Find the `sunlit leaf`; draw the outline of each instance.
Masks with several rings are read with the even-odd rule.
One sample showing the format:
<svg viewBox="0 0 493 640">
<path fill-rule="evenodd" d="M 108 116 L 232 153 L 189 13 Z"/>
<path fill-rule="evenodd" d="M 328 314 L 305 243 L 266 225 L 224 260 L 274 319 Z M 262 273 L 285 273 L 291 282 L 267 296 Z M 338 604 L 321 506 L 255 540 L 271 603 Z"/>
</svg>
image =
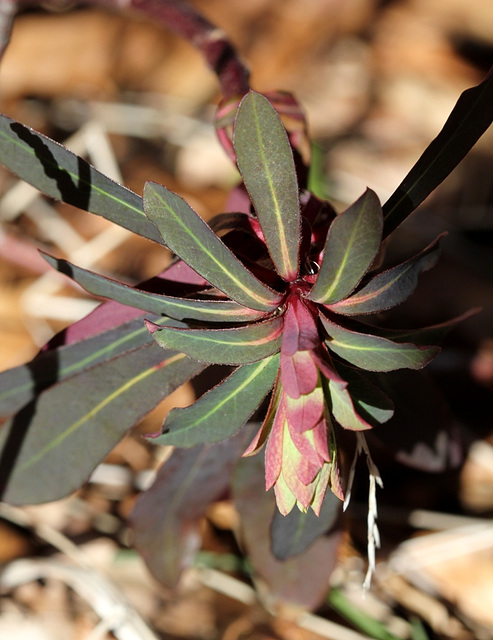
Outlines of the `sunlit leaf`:
<svg viewBox="0 0 493 640">
<path fill-rule="evenodd" d="M 270 320 L 238 328 L 224 329 L 191 329 L 157 328 L 152 334 L 159 345 L 165 348 L 183 352 L 192 358 L 205 362 L 219 364 L 243 364 L 258 361 L 279 351 L 281 342 L 282 328 L 282 318 L 276 317 Z M 151 325 L 149 330 L 154 331 Z"/>
<path fill-rule="evenodd" d="M 330 227 L 325 246 L 323 260 L 315 283 L 308 297 L 315 302 L 326 304 L 333 304 L 341 300 L 351 293 L 358 284 L 369 268 L 376 256 L 380 245 L 383 221 L 381 208 L 378 198 L 374 192 L 368 189 L 365 193 L 350 207 L 335 218 Z"/>
<path fill-rule="evenodd" d="M 340 426 L 346 429 L 357 431 L 370 429 L 372 425 L 362 418 L 357 411 L 354 403 L 348 388 L 335 381 L 329 380 L 328 385 L 330 400 L 331 413 Z"/>
<path fill-rule="evenodd" d="M 277 375 L 279 364 L 279 356 L 272 356 L 255 363 L 244 365 L 236 369 L 226 380 L 207 392 L 190 407 L 171 409 L 163 425 L 164 434 L 152 441 L 160 444 L 168 444 L 181 447 L 191 447 L 200 443 L 221 441 L 235 433 L 249 418 L 272 388 Z"/>
<path fill-rule="evenodd" d="M 293 281 L 297 278 L 299 266 L 300 212 L 297 180 L 292 151 L 286 131 L 275 109 L 263 95 L 251 91 L 242 101 L 239 108 L 234 129 L 234 145 L 239 169 L 254 206 L 264 234 L 265 240 L 276 269 L 284 280 Z"/>
<path fill-rule="evenodd" d="M 347 383 L 347 389 L 352 401 L 355 410 L 360 417 L 371 425 L 374 426 L 387 422 L 394 414 L 394 406 L 392 401 L 388 395 L 375 383 L 375 376 L 359 369 L 344 365 L 343 363 L 339 362 L 337 368 L 342 377 Z"/>
<path fill-rule="evenodd" d="M 144 215 L 141 197 L 102 174 L 83 159 L 52 140 L 4 115 L 0 115 L 0 162 L 24 180 L 49 196 L 105 218 L 144 237 L 162 244 L 162 238 L 155 227 Z"/>
<path fill-rule="evenodd" d="M 419 205 L 454 169 L 488 128 L 493 120 L 493 70 L 492 68 L 483 81 L 478 85 L 463 92 L 439 134 L 430 144 L 393 194 L 383 206 L 384 216 L 384 238 L 388 235 L 408 217 Z"/>
<path fill-rule="evenodd" d="M 326 343 L 329 349 L 350 363 L 367 370 L 384 372 L 403 368 L 420 369 L 439 354 L 440 348 L 433 346 L 419 346 L 409 343 L 399 343 L 377 336 L 351 331 L 333 323 L 322 317 L 322 322 L 330 338 Z"/>
<path fill-rule="evenodd" d="M 257 279 L 234 255 L 204 221 L 181 197 L 156 183 L 148 182 L 144 189 L 144 205 L 147 216 L 158 228 L 165 243 L 180 257 L 211 284 L 240 304 L 261 311 L 271 311 L 280 304 L 280 295 Z"/>
<path fill-rule="evenodd" d="M 325 495 L 319 515 L 315 515 L 312 509 L 302 513 L 299 509 L 294 509 L 284 517 L 276 508 L 271 526 L 272 546 L 272 551 L 277 560 L 285 560 L 303 553 L 319 538 L 324 535 L 336 524 L 338 516 L 342 509 L 342 502 L 329 490 Z"/>
<path fill-rule="evenodd" d="M 200 545 L 199 522 L 210 503 L 222 497 L 229 487 L 233 467 L 240 454 L 245 442 L 241 434 L 222 443 L 211 445 L 204 445 L 185 450 L 178 448 L 159 470 L 154 484 L 140 496 L 131 515 L 131 523 L 135 533 L 135 546 L 144 558 L 153 576 L 164 585 L 171 588 L 176 586 L 183 570 L 193 562 L 194 555 Z"/>
<path fill-rule="evenodd" d="M 374 313 L 389 309 L 401 303 L 411 295 L 416 288 L 420 274 L 430 269 L 436 264 L 439 256 L 438 238 L 418 255 L 393 268 L 383 272 L 372 278 L 370 282 L 353 295 L 335 304 L 329 306 L 330 310 L 346 316 Z"/>
<path fill-rule="evenodd" d="M 176 320 L 197 320 L 215 322 L 245 322 L 259 319 L 264 314 L 259 311 L 255 311 L 229 301 L 215 300 L 194 300 L 148 292 L 132 287 L 81 268 L 65 260 L 56 258 L 43 254 L 48 263 L 56 269 L 71 278 L 93 295 L 110 298 L 118 302 L 157 314 L 165 315 Z"/>
<path fill-rule="evenodd" d="M 144 325 L 143 316 L 97 335 L 68 345 L 40 352 L 31 362 L 0 373 L 0 415 L 7 415 L 16 411 L 46 388 L 88 368 L 110 359 L 124 352 L 152 343 L 153 339 Z M 163 322 L 170 323 L 169 319 L 152 317 L 155 323 Z"/>
<path fill-rule="evenodd" d="M 3 500 L 18 504 L 37 503 L 59 499 L 76 489 L 85 481 L 96 466 L 127 432 L 132 427 L 172 391 L 202 370 L 204 366 L 180 354 L 164 352 L 153 343 L 97 365 L 46 390 L 3 425 L 0 431 L 0 484 Z"/>
</svg>

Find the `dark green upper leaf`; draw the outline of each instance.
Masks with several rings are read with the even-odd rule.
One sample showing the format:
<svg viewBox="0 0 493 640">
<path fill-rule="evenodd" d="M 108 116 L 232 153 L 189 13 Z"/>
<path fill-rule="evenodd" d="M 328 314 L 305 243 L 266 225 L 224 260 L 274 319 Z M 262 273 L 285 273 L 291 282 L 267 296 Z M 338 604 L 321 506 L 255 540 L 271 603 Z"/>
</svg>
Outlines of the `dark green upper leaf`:
<svg viewBox="0 0 493 640">
<path fill-rule="evenodd" d="M 326 304 L 333 304 L 341 300 L 351 293 L 366 273 L 377 254 L 380 245 L 383 221 L 381 208 L 378 198 L 374 192 L 368 189 L 355 203 L 335 218 L 330 227 L 326 242 L 322 263 L 314 286 L 309 295 L 310 299 L 316 302 Z"/>
<path fill-rule="evenodd" d="M 95 214 L 102 216 L 115 223 L 140 235 L 162 244 L 162 239 L 155 227 L 145 216 L 142 205 L 142 200 L 138 195 L 115 182 L 98 171 L 83 159 L 52 140 L 4 115 L 0 115 L 0 162 L 24 180 L 49 196 Z"/>
<path fill-rule="evenodd" d="M 154 327 L 149 326 L 156 341 L 164 348 L 182 351 L 192 358 L 205 362 L 217 364 L 242 364 L 255 362 L 276 353 L 280 348 L 283 322 L 280 316 L 269 320 L 238 328 L 226 329 L 189 329 L 159 328 L 154 331 Z"/>
<path fill-rule="evenodd" d="M 326 343 L 329 349 L 350 363 L 366 370 L 383 372 L 396 370 L 401 368 L 420 369 L 435 357 L 440 351 L 440 347 L 430 346 L 419 346 L 409 343 L 399 343 L 377 336 L 351 331 L 333 323 L 325 318 L 321 317 L 324 326 L 330 338 Z"/>
<path fill-rule="evenodd" d="M 144 191 L 144 205 L 147 217 L 158 227 L 164 241 L 178 256 L 211 284 L 240 304 L 250 308 L 262 311 L 271 311 L 280 304 L 280 295 L 258 280 L 234 255 L 204 221 L 181 197 L 158 184 L 147 182 Z"/>
<path fill-rule="evenodd" d="M 331 311 L 348 316 L 375 313 L 389 309 L 399 304 L 409 297 L 416 288 L 420 274 L 432 268 L 437 262 L 439 255 L 438 238 L 418 255 L 395 267 L 381 273 L 376 276 L 355 294 L 333 305 L 328 305 Z"/>
<path fill-rule="evenodd" d="M 264 314 L 229 301 L 219 300 L 193 300 L 147 292 L 110 279 L 76 266 L 65 260 L 56 258 L 43 254 L 48 263 L 61 272 L 67 275 L 93 295 L 109 298 L 118 302 L 154 313 L 168 316 L 177 320 L 197 320 L 215 322 L 247 322 L 261 318 Z"/>
<path fill-rule="evenodd" d="M 279 365 L 279 356 L 272 356 L 251 364 L 247 364 L 238 368 L 223 382 L 206 393 L 190 407 L 171 409 L 163 425 L 164 434 L 153 441 L 159 444 L 167 444 L 182 447 L 190 447 L 198 444 L 221 441 L 235 433 L 251 416 L 271 389 L 275 381 Z"/>
<path fill-rule="evenodd" d="M 276 508 L 271 527 L 272 545 L 272 552 L 277 559 L 284 560 L 298 555 L 304 552 L 319 538 L 327 533 L 336 523 L 342 508 L 342 502 L 329 490 L 325 496 L 318 517 L 311 508 L 306 512 L 302 512 L 298 509 L 294 509 L 284 517 Z"/>
<path fill-rule="evenodd" d="M 95 336 L 75 343 L 41 352 L 31 362 L 0 373 L 0 415 L 7 415 L 16 411 L 46 388 L 82 371 L 130 350 L 152 343 L 152 338 L 145 326 L 142 316 Z M 171 321 L 167 318 L 151 317 L 155 322 L 169 325 Z M 175 326 L 181 326 L 177 321 Z"/>
<path fill-rule="evenodd" d="M 204 369 L 204 365 L 189 359 L 183 354 L 164 352 L 153 343 L 98 365 L 47 389 L 6 423 L 0 431 L 0 484 L 3 500 L 18 504 L 37 503 L 59 499 L 76 489 L 85 481 L 96 466 L 127 432 L 134 425 L 176 388 Z"/>
<path fill-rule="evenodd" d="M 396 190 L 383 207 L 384 215 L 384 238 L 388 235 L 407 218 L 432 191 L 446 178 L 465 156 L 490 125 L 493 120 L 493 67 L 484 80 L 478 85 L 463 92 L 441 131 L 428 147 Z"/>
<path fill-rule="evenodd" d="M 300 222 L 300 209 L 297 180 L 293 156 L 287 133 L 277 112 L 267 99 L 260 94 L 251 91 L 241 102 L 237 115 L 234 132 L 234 145 L 239 169 L 258 216 L 269 252 L 279 274 L 285 281 L 293 281 L 297 278 L 299 266 Z"/>
</svg>

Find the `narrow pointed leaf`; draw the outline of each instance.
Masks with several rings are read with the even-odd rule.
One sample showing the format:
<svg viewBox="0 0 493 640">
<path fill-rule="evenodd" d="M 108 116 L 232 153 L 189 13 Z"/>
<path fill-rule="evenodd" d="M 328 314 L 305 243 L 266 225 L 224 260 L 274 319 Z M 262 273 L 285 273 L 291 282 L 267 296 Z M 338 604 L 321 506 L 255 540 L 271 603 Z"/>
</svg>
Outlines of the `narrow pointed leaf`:
<svg viewBox="0 0 493 640">
<path fill-rule="evenodd" d="M 439 255 L 438 238 L 432 244 L 419 254 L 399 265 L 377 275 L 366 285 L 355 294 L 333 305 L 329 305 L 330 310 L 336 313 L 348 316 L 375 313 L 389 309 L 399 304 L 408 298 L 414 291 L 417 285 L 420 274 L 432 268 L 437 262 Z"/>
<path fill-rule="evenodd" d="M 331 413 L 340 426 L 349 430 L 358 431 L 370 429 L 372 425 L 362 418 L 358 413 L 352 398 L 347 387 L 344 387 L 336 382 L 328 380 L 328 388 L 330 397 Z"/>
<path fill-rule="evenodd" d="M 374 382 L 375 375 L 338 363 L 338 370 L 347 383 L 347 390 L 351 397 L 355 409 L 359 416 L 371 425 L 374 426 L 387 422 L 394 414 L 394 406 L 392 401 L 388 395 Z"/>
<path fill-rule="evenodd" d="M 59 499 L 77 488 L 85 481 L 96 466 L 127 432 L 132 427 L 172 391 L 205 368 L 182 354 L 164 353 L 153 343 L 93 367 L 46 390 L 36 399 L 3 425 L 0 431 L 0 486 L 3 500 L 17 504 L 39 503 Z"/>
<path fill-rule="evenodd" d="M 56 142 L 4 115 L 0 115 L 0 162 L 21 178 L 49 196 L 105 218 L 148 239 L 163 244 L 162 238 L 156 228 L 145 216 L 141 197 L 101 173 L 83 159 Z"/>
<path fill-rule="evenodd" d="M 181 197 L 156 183 L 148 182 L 144 189 L 144 206 L 147 217 L 157 226 L 164 241 L 170 249 L 210 283 L 238 303 L 250 308 L 262 311 L 272 311 L 280 302 L 281 296 L 257 279 L 235 256 L 205 222 Z"/>
<path fill-rule="evenodd" d="M 197 320 L 215 322 L 245 322 L 259 319 L 264 313 L 247 308 L 233 302 L 220 300 L 195 300 L 163 295 L 147 292 L 102 276 L 90 271 L 80 268 L 65 260 L 56 258 L 43 254 L 48 263 L 60 272 L 68 276 L 93 295 L 109 298 L 118 302 L 157 314 L 165 315 L 176 320 Z"/>
<path fill-rule="evenodd" d="M 42 351 L 30 362 L 4 372 L 0 373 L 0 416 L 14 413 L 45 389 L 81 371 L 111 359 L 118 355 L 144 345 L 151 344 L 153 340 L 144 324 L 143 316 L 87 339 L 53 349 Z M 154 322 L 170 324 L 170 319 L 153 317 Z M 181 323 L 175 323 L 178 327 Z"/>
<path fill-rule="evenodd" d="M 282 318 L 277 317 L 273 319 L 239 328 L 206 330 L 198 329 L 190 329 L 158 328 L 153 335 L 158 344 L 165 348 L 184 352 L 192 358 L 205 362 L 217 364 L 243 364 L 257 361 L 274 354 L 280 349 L 282 330 Z"/>
<path fill-rule="evenodd" d="M 177 449 L 159 470 L 154 484 L 140 496 L 131 515 L 131 523 L 135 533 L 135 546 L 144 558 L 150 571 L 157 580 L 169 588 L 176 587 L 183 570 L 192 564 L 195 552 L 199 549 L 201 540 L 199 528 L 200 520 L 211 503 L 223 497 L 229 486 L 234 465 L 246 443 L 241 433 L 225 442 L 213 445 L 198 446 L 187 450 Z"/>
<path fill-rule="evenodd" d="M 209 443 L 221 441 L 234 434 L 250 417 L 272 388 L 277 375 L 279 364 L 279 356 L 273 356 L 255 363 L 244 365 L 235 370 L 226 380 L 206 393 L 190 407 L 171 409 L 163 425 L 163 434 L 152 441 L 160 444 L 167 444 L 182 447 L 190 447 L 202 443 Z"/>
<path fill-rule="evenodd" d="M 320 512 L 319 517 L 310 509 L 306 512 L 302 512 L 298 509 L 294 509 L 284 517 L 276 508 L 271 526 L 272 546 L 272 551 L 277 560 L 285 560 L 296 556 L 304 552 L 318 539 L 335 526 L 342 509 L 342 502 L 329 490 L 325 495 Z"/>
<path fill-rule="evenodd" d="M 368 189 L 365 193 L 351 206 L 335 218 L 330 227 L 325 246 L 323 260 L 314 286 L 310 293 L 309 298 L 316 302 L 326 304 L 333 304 L 341 300 L 351 293 L 368 270 L 376 256 L 380 246 L 383 222 L 382 211 L 378 198 L 374 192 Z"/>
<path fill-rule="evenodd" d="M 480 312 L 482 308 L 475 308 L 457 317 L 441 323 L 427 327 L 414 329 L 392 329 L 373 326 L 369 325 L 365 325 L 365 331 L 367 330 L 373 334 L 399 343 L 404 342 L 411 342 L 417 345 L 423 345 L 440 344 L 448 333 L 457 325 L 472 316 Z"/>
<path fill-rule="evenodd" d="M 493 120 L 493 67 L 481 83 L 463 92 L 439 134 L 427 148 L 400 185 L 384 205 L 384 238 L 388 235 L 407 218 L 436 187 L 453 171 L 491 124 Z"/>
<path fill-rule="evenodd" d="M 239 169 L 258 216 L 269 252 L 279 274 L 285 281 L 293 281 L 297 278 L 299 266 L 300 222 L 300 208 L 296 173 L 293 155 L 286 131 L 278 114 L 267 98 L 258 93 L 250 91 L 242 101 L 239 108 L 234 129 L 234 145 Z"/>
<path fill-rule="evenodd" d="M 396 370 L 401 368 L 420 369 L 437 356 L 441 348 L 433 346 L 419 346 L 409 343 L 399 343 L 380 337 L 348 330 L 337 325 L 322 317 L 322 322 L 330 338 L 326 343 L 329 349 L 350 363 L 366 370 L 383 372 Z"/>
</svg>

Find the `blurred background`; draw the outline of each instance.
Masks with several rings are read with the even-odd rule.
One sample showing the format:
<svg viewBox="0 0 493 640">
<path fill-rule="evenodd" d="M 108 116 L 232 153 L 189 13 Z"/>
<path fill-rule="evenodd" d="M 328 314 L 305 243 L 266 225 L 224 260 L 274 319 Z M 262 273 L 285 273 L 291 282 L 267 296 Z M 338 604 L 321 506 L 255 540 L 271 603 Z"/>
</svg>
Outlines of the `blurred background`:
<svg viewBox="0 0 493 640">
<path fill-rule="evenodd" d="M 388 246 L 387 260 L 392 265 L 420 250 L 445 230 L 440 265 L 423 276 L 415 296 L 387 317 L 397 326 L 412 327 L 440 322 L 478 306 L 483 310 L 455 329 L 432 370 L 463 434 L 467 456 L 460 470 L 438 476 L 409 471 L 379 460 L 385 488 L 379 495 L 383 544 L 374 592 L 361 601 L 366 512 L 349 514 L 353 521 L 333 581 L 356 606 L 381 622 L 390 637 L 411 637 L 410 618 L 422 620 L 428 638 L 493 639 L 493 351 L 493 137 L 491 128 L 457 169 L 398 231 Z M 326 194 L 341 210 L 370 186 L 385 202 L 442 126 L 461 92 L 480 81 L 493 63 L 493 3 L 477 0 L 195 0 L 191 4 L 227 33 L 251 71 L 251 86 L 260 92 L 281 89 L 293 92 L 305 111 L 323 175 Z M 156 181 L 181 194 L 205 219 L 223 210 L 229 190 L 239 178 L 216 139 L 212 121 L 220 97 L 218 81 L 193 48 L 177 36 L 134 15 L 82 8 L 74 2 L 57 4 L 57 10 L 24 10 L 15 20 L 11 41 L 0 65 L 0 111 L 64 143 L 104 172 L 141 194 L 146 179 Z M 137 490 L 162 455 L 135 436 L 125 440 L 87 487 L 63 503 L 22 510 L 0 511 L 0 562 L 47 554 L 55 534 L 84 547 L 94 563 L 119 584 L 159 637 L 197 639 L 354 637 L 319 626 L 317 634 L 282 616 L 267 614 L 242 592 L 243 581 L 222 585 L 220 576 L 236 574 L 211 572 L 218 582 L 212 586 L 191 572 L 179 595 L 170 593 L 152 581 L 139 559 L 128 548 L 130 538 L 125 522 Z M 98 303 L 51 272 L 37 254 L 39 247 L 86 267 L 134 284 L 160 271 L 171 260 L 166 251 L 97 217 L 48 200 L 0 168 L 0 370 L 28 361 L 53 334 L 90 311 Z M 40 574 L 37 581 L 0 587 L 0 637 L 40 639 L 114 637 L 99 622 L 90 602 L 82 605 L 58 574 L 53 581 Z M 226 500 L 204 519 L 204 549 L 235 558 L 234 511 Z M 193 393 L 186 387 L 149 418 L 144 431 L 150 432 L 170 405 L 190 403 Z M 342 621 L 328 602 L 316 619 Z M 40 522 L 50 533 L 39 533 Z"/>
</svg>

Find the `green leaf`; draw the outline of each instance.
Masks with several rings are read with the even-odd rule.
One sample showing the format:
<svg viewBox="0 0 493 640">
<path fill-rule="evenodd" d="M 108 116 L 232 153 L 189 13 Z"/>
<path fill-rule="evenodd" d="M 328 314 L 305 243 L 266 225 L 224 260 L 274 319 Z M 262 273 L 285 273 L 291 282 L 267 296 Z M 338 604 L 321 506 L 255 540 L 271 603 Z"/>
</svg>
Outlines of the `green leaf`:
<svg viewBox="0 0 493 640">
<path fill-rule="evenodd" d="M 399 343 L 377 336 L 351 331 L 333 323 L 321 316 L 322 322 L 330 338 L 326 343 L 329 349 L 350 363 L 365 370 L 382 372 L 391 371 L 403 368 L 420 369 L 437 356 L 441 348 L 433 346 L 419 346 L 409 343 Z"/>
<path fill-rule="evenodd" d="M 463 92 L 439 134 L 430 144 L 405 178 L 383 207 L 384 215 L 384 238 L 388 235 L 407 218 L 432 191 L 447 177 L 466 155 L 491 124 L 493 120 L 493 67 L 483 81 L 478 85 Z"/>
<path fill-rule="evenodd" d="M 181 197 L 158 184 L 148 182 L 144 189 L 144 206 L 147 216 L 158 228 L 164 241 L 172 251 L 210 283 L 238 303 L 250 308 L 262 311 L 271 311 L 279 305 L 281 298 L 280 294 L 271 289 L 256 278 L 226 246 L 204 221 Z"/>
<path fill-rule="evenodd" d="M 239 367 L 224 381 L 206 393 L 190 407 L 171 409 L 163 425 L 163 435 L 152 441 L 159 444 L 189 447 L 199 444 L 217 442 L 234 434 L 251 416 L 271 389 L 275 381 L 279 366 L 279 356 L 273 356 L 251 364 L 247 364 Z"/>
<path fill-rule="evenodd" d="M 241 364 L 252 363 L 274 354 L 280 349 L 283 321 L 279 316 L 269 320 L 239 328 L 219 329 L 189 329 L 159 328 L 152 334 L 160 346 L 178 351 L 182 351 L 192 358 L 205 362 L 217 364 Z M 149 330 L 153 331 L 152 325 Z"/>
<path fill-rule="evenodd" d="M 293 155 L 286 131 L 278 114 L 267 98 L 258 93 L 251 91 L 242 101 L 239 108 L 234 129 L 234 145 L 239 169 L 256 211 L 268 249 L 277 271 L 282 278 L 289 282 L 296 280 L 299 268 L 300 220 L 300 208 L 297 179 Z"/>
<path fill-rule="evenodd" d="M 163 244 L 162 239 L 156 228 L 145 216 L 142 205 L 142 200 L 138 195 L 99 172 L 87 162 L 58 143 L 4 115 L 0 115 L 0 162 L 21 178 L 49 196 L 105 218 L 148 239 Z"/>
<path fill-rule="evenodd" d="M 351 395 L 346 387 L 339 383 L 329 379 L 328 384 L 328 388 L 330 400 L 331 410 L 333 416 L 340 426 L 346 429 L 356 431 L 370 429 L 372 425 L 363 419 L 356 410 L 355 404 Z"/>
<path fill-rule="evenodd" d="M 348 316 L 375 313 L 389 309 L 399 304 L 409 297 L 416 288 L 420 274 L 432 268 L 437 262 L 439 255 L 438 238 L 419 254 L 397 266 L 381 273 L 376 276 L 355 294 L 333 305 L 328 305 L 329 309 L 336 313 Z"/>
<path fill-rule="evenodd" d="M 402 636 L 397 636 L 388 631 L 385 625 L 377 619 L 370 616 L 360 608 L 356 607 L 353 599 L 347 598 L 338 588 L 332 588 L 329 593 L 328 598 L 328 602 L 334 610 L 353 625 L 353 626 L 376 640 L 402 640 Z"/>
<path fill-rule="evenodd" d="M 342 508 L 342 502 L 329 490 L 325 495 L 320 512 L 318 517 L 311 508 L 306 512 L 302 512 L 298 509 L 294 509 L 284 517 L 277 508 L 271 526 L 272 546 L 272 551 L 277 560 L 285 560 L 303 553 L 319 538 L 327 533 L 336 523 Z"/>
<path fill-rule="evenodd" d="M 123 323 L 115 328 L 79 342 L 40 352 L 31 362 L 0 373 L 0 415 L 12 414 L 45 389 L 71 376 L 123 353 L 144 345 L 152 343 L 152 338 L 144 324 L 144 320 L 141 315 L 139 318 Z M 153 322 L 170 324 L 170 319 L 153 317 Z M 182 323 L 175 322 L 178 327 Z"/>
<path fill-rule="evenodd" d="M 0 484 L 3 500 L 18 504 L 39 503 L 59 499 L 76 489 L 86 480 L 97 465 L 125 434 L 135 424 L 176 388 L 204 369 L 203 365 L 189 359 L 184 354 L 164 353 L 153 343 L 97 365 L 46 390 L 8 421 L 0 431 Z"/>
<path fill-rule="evenodd" d="M 229 301 L 219 300 L 193 300 L 147 292 L 125 284 L 115 281 L 79 267 L 63 259 L 58 259 L 42 253 L 43 256 L 49 264 L 72 279 L 93 295 L 109 298 L 120 303 L 134 307 L 157 314 L 165 315 L 176 320 L 194 320 L 231 323 L 238 322 L 246 322 L 259 319 L 263 316 L 263 312 L 255 311 Z"/>
<path fill-rule="evenodd" d="M 333 304 L 341 300 L 351 293 L 358 284 L 369 268 L 376 256 L 380 246 L 383 221 L 381 208 L 378 198 L 374 192 L 368 189 L 353 205 L 337 216 L 330 226 L 324 251 L 324 255 L 316 281 L 308 297 L 313 301 L 324 304 Z"/>
<path fill-rule="evenodd" d="M 169 588 L 176 587 L 183 570 L 193 562 L 193 554 L 199 549 L 201 540 L 199 530 L 200 520 L 210 503 L 221 498 L 229 488 L 234 465 L 245 445 L 243 438 L 244 434 L 238 434 L 222 443 L 195 447 L 187 450 L 177 449 L 158 471 L 156 479 L 152 486 L 140 496 L 131 515 L 131 523 L 135 533 L 135 546 L 144 558 L 148 567 L 155 578 Z"/>
<path fill-rule="evenodd" d="M 372 381 L 374 375 L 337 362 L 337 369 L 341 376 L 347 383 L 346 389 L 350 396 L 355 410 L 360 417 L 372 426 L 376 426 L 386 422 L 394 415 L 394 406 L 392 401 L 388 395 L 382 391 L 380 387 Z"/>
</svg>

